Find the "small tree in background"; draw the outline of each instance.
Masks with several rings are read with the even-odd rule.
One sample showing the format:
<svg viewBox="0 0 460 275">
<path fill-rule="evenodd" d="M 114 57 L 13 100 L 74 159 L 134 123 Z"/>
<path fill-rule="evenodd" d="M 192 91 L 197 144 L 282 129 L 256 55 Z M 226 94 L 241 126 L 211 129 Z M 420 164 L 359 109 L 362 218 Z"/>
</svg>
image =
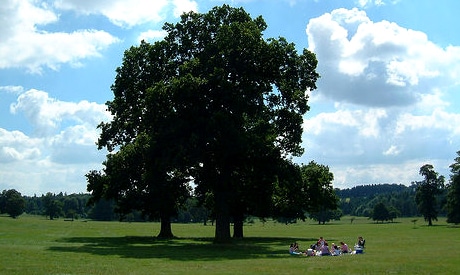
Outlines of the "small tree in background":
<svg viewBox="0 0 460 275">
<path fill-rule="evenodd" d="M 301 168 L 302 181 L 306 183 L 306 192 L 308 195 L 308 212 L 310 213 L 310 217 L 322 224 L 333 219 L 340 218 L 342 212 L 336 212 L 339 200 L 333 188 L 332 183 L 334 177 L 332 172 L 330 172 L 328 166 L 318 164 L 312 161 L 307 165 L 302 165 Z"/>
<path fill-rule="evenodd" d="M 437 215 L 438 213 L 436 209 L 437 204 L 436 195 L 441 193 L 441 192 L 444 187 L 444 177 L 438 175 L 434 168 L 431 164 L 426 164 L 420 168 L 420 174 L 425 178 L 423 181 L 419 182 L 417 186 L 415 199 L 418 207 L 419 212 L 424 216 L 425 221 L 428 221 L 428 225 L 432 227 L 432 221 L 435 220 L 437 221 Z"/>
<path fill-rule="evenodd" d="M 45 216 L 49 216 L 51 220 L 62 215 L 62 211 L 63 203 L 57 199 L 55 195 L 50 192 L 48 192 L 44 197 L 42 194 L 42 199 L 45 210 Z"/>
<path fill-rule="evenodd" d="M 372 217 L 373 220 L 378 222 L 379 221 L 384 222 L 382 221 L 386 221 L 390 219 L 390 214 L 388 209 L 381 201 L 374 206 Z"/>
<path fill-rule="evenodd" d="M 389 206 L 391 207 L 388 207 L 389 217 L 389 219 L 392 223 L 399 215 L 400 217 L 401 213 L 398 209 L 393 206 Z"/>
<path fill-rule="evenodd" d="M 11 190 L 3 191 L 2 196 L 2 203 L 3 207 L 2 212 L 9 214 L 12 218 L 16 218 L 24 212 L 26 203 L 20 192 L 19 192 L 14 189 L 9 189 Z"/>
</svg>

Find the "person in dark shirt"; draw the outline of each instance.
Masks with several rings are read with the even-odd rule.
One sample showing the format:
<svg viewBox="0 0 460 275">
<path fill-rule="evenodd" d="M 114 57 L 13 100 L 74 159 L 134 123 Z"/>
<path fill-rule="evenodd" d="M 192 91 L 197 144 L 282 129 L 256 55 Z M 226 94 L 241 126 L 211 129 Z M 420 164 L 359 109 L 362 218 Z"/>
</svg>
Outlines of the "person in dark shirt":
<svg viewBox="0 0 460 275">
<path fill-rule="evenodd" d="M 364 248 L 365 244 L 365 241 L 362 236 L 359 236 L 358 239 L 357 246 Z"/>
</svg>

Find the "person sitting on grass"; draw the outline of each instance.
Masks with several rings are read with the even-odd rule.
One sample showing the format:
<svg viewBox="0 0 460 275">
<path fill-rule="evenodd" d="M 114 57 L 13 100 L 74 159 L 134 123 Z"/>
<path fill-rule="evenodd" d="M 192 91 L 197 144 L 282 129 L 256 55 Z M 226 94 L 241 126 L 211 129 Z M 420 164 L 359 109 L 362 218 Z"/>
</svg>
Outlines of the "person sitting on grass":
<svg viewBox="0 0 460 275">
<path fill-rule="evenodd" d="M 308 249 L 307 249 L 306 253 L 305 253 L 307 257 L 314 256 L 316 256 L 316 251 L 314 249 L 310 248 Z"/>
<path fill-rule="evenodd" d="M 364 249 L 365 243 L 365 241 L 362 236 L 359 236 L 358 239 L 357 246 L 358 246 Z"/>
<path fill-rule="evenodd" d="M 351 252 L 350 251 L 350 249 L 347 244 L 342 241 L 341 244 L 341 252 L 342 254 L 347 253 Z"/>
<path fill-rule="evenodd" d="M 297 243 L 291 243 L 289 250 L 289 254 L 294 255 L 300 255 L 303 253 L 299 252 L 299 248 Z"/>
<path fill-rule="evenodd" d="M 320 255 L 323 256 L 331 256 L 331 251 L 330 253 L 329 247 L 327 242 L 323 242 L 325 243 L 321 246 L 320 251 Z"/>
<path fill-rule="evenodd" d="M 355 248 L 354 254 L 362 254 L 364 250 L 365 241 L 362 236 L 358 237 L 358 241 L 354 248 Z"/>
<path fill-rule="evenodd" d="M 323 246 L 326 241 L 323 237 L 320 237 L 317 243 L 321 246 Z"/>
<path fill-rule="evenodd" d="M 341 254 L 341 250 L 336 244 L 332 243 L 332 249 L 331 251 L 333 256 L 340 256 Z"/>
<path fill-rule="evenodd" d="M 307 256 L 314 256 L 318 254 L 319 252 L 320 247 L 321 247 L 319 243 L 319 241 L 317 241 L 317 242 L 309 246 L 311 247 L 307 250 L 307 253 L 306 251 Z M 312 254 L 314 255 L 309 255 L 309 253 Z"/>
</svg>

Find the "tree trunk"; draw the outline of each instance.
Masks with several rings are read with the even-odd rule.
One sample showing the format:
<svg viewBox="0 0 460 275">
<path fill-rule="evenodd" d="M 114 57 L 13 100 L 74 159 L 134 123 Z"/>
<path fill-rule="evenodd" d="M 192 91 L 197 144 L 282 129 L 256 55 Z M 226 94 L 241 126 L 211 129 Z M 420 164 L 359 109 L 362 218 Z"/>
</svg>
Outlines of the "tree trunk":
<svg viewBox="0 0 460 275">
<path fill-rule="evenodd" d="M 215 239 L 214 242 L 217 243 L 227 243 L 231 241 L 230 232 L 230 223 L 229 204 L 226 196 L 226 192 L 216 191 L 215 195 L 216 217 Z"/>
<path fill-rule="evenodd" d="M 428 225 L 431 226 L 432 226 L 432 219 L 430 218 L 428 218 Z"/>
<path fill-rule="evenodd" d="M 216 221 L 215 238 L 214 242 L 217 243 L 228 243 L 231 241 L 230 232 L 230 219 L 228 214 L 220 213 L 216 215 Z"/>
<path fill-rule="evenodd" d="M 233 234 L 233 238 L 242 239 L 243 237 L 243 215 L 237 214 L 234 217 L 234 223 Z"/>
<path fill-rule="evenodd" d="M 160 232 L 158 236 L 158 238 L 162 238 L 169 239 L 174 237 L 172 231 L 170 217 L 168 216 L 163 216 L 162 214 L 161 218 L 160 227 Z"/>
</svg>

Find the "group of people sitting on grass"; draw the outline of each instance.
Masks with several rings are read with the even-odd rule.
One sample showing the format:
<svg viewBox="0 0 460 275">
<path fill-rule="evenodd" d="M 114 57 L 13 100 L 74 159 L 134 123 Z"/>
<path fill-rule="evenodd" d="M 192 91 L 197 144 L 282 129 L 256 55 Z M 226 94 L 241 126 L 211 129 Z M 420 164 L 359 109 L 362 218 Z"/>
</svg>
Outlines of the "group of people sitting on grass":
<svg viewBox="0 0 460 275">
<path fill-rule="evenodd" d="M 302 252 L 299 247 L 298 243 L 293 243 L 290 245 L 289 252 L 292 255 L 315 256 L 339 256 L 345 254 L 362 254 L 365 246 L 365 241 L 363 237 L 359 236 L 356 244 L 353 251 L 345 242 L 341 241 L 339 246 L 334 243 L 330 246 L 329 246 L 327 241 L 321 236 L 318 241 L 310 246 L 310 248 Z"/>
</svg>

